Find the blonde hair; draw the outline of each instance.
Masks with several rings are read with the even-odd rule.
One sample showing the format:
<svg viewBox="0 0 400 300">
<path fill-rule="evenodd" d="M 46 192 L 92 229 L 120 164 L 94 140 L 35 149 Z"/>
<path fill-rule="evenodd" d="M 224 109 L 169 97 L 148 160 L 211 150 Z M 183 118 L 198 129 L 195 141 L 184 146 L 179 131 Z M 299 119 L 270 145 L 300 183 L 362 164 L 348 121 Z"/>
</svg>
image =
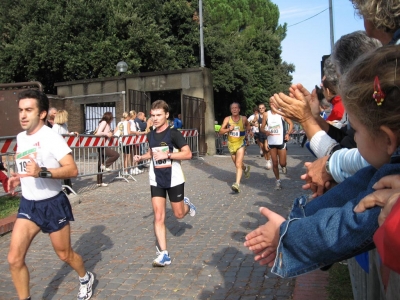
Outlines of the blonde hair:
<svg viewBox="0 0 400 300">
<path fill-rule="evenodd" d="M 340 94 L 345 105 L 347 111 L 355 115 L 358 121 L 366 127 L 372 136 L 378 134 L 382 125 L 386 126 L 398 134 L 398 138 L 400 142 L 400 56 L 400 46 L 385 46 L 364 55 L 355 61 L 351 68 L 345 75 L 340 78 Z M 373 97 L 375 91 L 374 80 L 377 75 L 381 89 L 385 94 L 384 100 L 382 104 L 378 106 Z"/>
<path fill-rule="evenodd" d="M 129 113 L 129 114 L 132 120 L 133 119 L 137 116 L 137 114 L 135 110 L 131 110 Z"/>
<path fill-rule="evenodd" d="M 129 116 L 128 112 L 125 112 L 122 114 L 122 118 L 125 119 L 129 117 Z"/>
<path fill-rule="evenodd" d="M 58 110 L 56 115 L 54 119 L 54 123 L 56 124 L 60 124 L 60 125 L 64 124 L 68 122 L 68 112 L 65 110 Z"/>
<path fill-rule="evenodd" d="M 367 20 L 371 21 L 377 29 L 382 29 L 388 32 L 394 32 L 400 28 L 400 2 L 397 0 L 351 0 L 352 3 L 358 14 Z"/>
</svg>

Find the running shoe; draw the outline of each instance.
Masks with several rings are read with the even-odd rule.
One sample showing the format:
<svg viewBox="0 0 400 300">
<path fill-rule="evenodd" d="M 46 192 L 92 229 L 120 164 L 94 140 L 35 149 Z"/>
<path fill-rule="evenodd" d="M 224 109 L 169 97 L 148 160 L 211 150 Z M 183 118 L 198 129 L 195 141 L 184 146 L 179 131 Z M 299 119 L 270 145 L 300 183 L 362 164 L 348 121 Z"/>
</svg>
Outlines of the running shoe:
<svg viewBox="0 0 400 300">
<path fill-rule="evenodd" d="M 84 282 L 80 282 L 80 284 L 79 291 L 77 296 L 77 300 L 87 300 L 91 298 L 93 290 L 92 292 L 92 289 L 94 280 L 94 276 L 91 272 L 87 272 L 89 278 L 88 280 Z"/>
<path fill-rule="evenodd" d="M 158 258 L 154 259 L 152 266 L 153 264 L 153 267 L 164 267 L 165 265 L 169 265 L 171 264 L 171 260 L 169 254 L 167 253 L 169 252 L 165 250 L 163 251 L 159 251 L 158 247 L 156 247 L 157 249 L 157 257 Z"/>
<path fill-rule="evenodd" d="M 276 184 L 274 189 L 277 190 L 281 190 L 282 188 L 281 184 L 281 180 L 276 180 Z"/>
<path fill-rule="evenodd" d="M 266 163 L 266 169 L 269 170 L 272 168 L 272 164 L 271 160 L 267 160 Z"/>
<path fill-rule="evenodd" d="M 192 202 L 188 199 L 190 198 L 184 197 L 184 203 L 189 206 L 190 210 L 189 211 L 190 216 L 193 216 L 191 217 L 195 216 L 196 212 L 196 208 L 193 203 L 190 203 Z"/>
<path fill-rule="evenodd" d="M 240 188 L 238 183 L 233 183 L 235 184 L 232 184 L 231 188 L 234 192 L 239 193 L 240 193 Z"/>
<path fill-rule="evenodd" d="M 244 175 L 246 179 L 250 178 L 250 166 L 249 165 L 245 168 L 244 173 Z"/>
<path fill-rule="evenodd" d="M 143 173 L 144 171 L 136 167 L 135 168 L 131 170 L 131 175 L 137 175 Z"/>
<path fill-rule="evenodd" d="M 106 167 L 106 166 L 102 164 L 101 166 L 101 170 L 104 171 L 108 171 L 106 172 L 111 171 L 111 169 Z"/>
<path fill-rule="evenodd" d="M 282 172 L 283 174 L 287 174 L 287 167 L 285 166 L 286 167 L 282 167 Z"/>
</svg>

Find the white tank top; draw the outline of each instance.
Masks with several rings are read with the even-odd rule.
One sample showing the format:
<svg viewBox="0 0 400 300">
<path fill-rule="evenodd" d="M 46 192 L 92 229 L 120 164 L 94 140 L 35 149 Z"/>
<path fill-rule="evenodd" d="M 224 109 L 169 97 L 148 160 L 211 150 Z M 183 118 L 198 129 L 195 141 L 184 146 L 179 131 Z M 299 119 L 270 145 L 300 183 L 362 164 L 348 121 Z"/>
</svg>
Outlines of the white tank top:
<svg viewBox="0 0 400 300">
<path fill-rule="evenodd" d="M 284 133 L 283 122 L 282 117 L 278 114 L 274 114 L 270 111 L 267 111 L 267 118 L 268 116 L 267 122 L 267 126 L 268 126 L 267 130 L 272 134 L 268 136 L 268 144 L 271 145 L 282 145 L 284 141 L 282 140 L 284 139 L 283 134 Z"/>
</svg>

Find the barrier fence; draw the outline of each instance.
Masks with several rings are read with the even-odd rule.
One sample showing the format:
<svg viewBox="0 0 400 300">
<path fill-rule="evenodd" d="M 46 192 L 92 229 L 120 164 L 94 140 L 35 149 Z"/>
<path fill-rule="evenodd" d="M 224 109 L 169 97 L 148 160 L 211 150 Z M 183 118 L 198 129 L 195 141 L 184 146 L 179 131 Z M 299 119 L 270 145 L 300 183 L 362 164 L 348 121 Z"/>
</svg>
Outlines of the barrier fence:
<svg viewBox="0 0 400 300">
<path fill-rule="evenodd" d="M 369 260 L 369 268 L 368 273 L 360 267 L 355 258 L 347 259 L 352 286 L 353 294 L 353 299 L 358 300 L 391 300 L 400 299 L 400 274 L 393 271 L 382 265 L 379 255 L 376 249 L 375 249 L 368 252 Z"/>
<path fill-rule="evenodd" d="M 117 175 L 111 180 L 120 179 L 127 181 L 130 179 L 135 180 L 134 176 L 144 172 L 144 168 L 148 167 L 149 161 L 143 161 L 139 163 L 134 163 L 133 158 L 134 155 L 142 155 L 148 151 L 148 143 L 146 135 L 132 135 L 117 137 L 109 137 L 90 135 L 83 135 L 75 136 L 63 135 L 66 142 L 71 149 L 76 164 L 78 169 L 78 178 L 81 177 L 117 173 Z M 8 169 L 7 174 L 10 178 L 10 172 L 15 168 L 15 154 L 17 147 L 17 143 L 16 136 L 11 136 L 7 137 L 0 137 L 0 154 L 3 160 L 4 166 Z M 183 129 L 181 132 L 189 146 L 194 157 L 199 157 L 198 138 L 198 131 L 195 129 Z M 107 166 L 107 161 L 110 157 L 108 154 L 112 153 L 119 156 L 111 165 Z M 76 192 L 66 186 L 62 187 L 69 189 L 74 193 Z"/>
</svg>

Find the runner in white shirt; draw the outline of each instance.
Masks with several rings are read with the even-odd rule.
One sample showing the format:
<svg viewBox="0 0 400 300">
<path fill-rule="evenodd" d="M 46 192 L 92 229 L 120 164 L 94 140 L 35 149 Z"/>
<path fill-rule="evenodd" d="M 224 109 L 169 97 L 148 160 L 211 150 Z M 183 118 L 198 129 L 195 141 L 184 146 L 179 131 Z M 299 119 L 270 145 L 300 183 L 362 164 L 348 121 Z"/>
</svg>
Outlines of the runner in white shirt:
<svg viewBox="0 0 400 300">
<path fill-rule="evenodd" d="M 287 153 L 285 140 L 289 140 L 289 134 L 292 132 L 293 124 L 291 120 L 281 116 L 282 115 L 275 114 L 271 111 L 267 111 L 266 115 L 263 119 L 261 128 L 261 132 L 269 133 L 266 142 L 265 140 L 265 145 L 266 149 L 269 149 L 272 161 L 274 176 L 275 174 L 276 182 L 275 189 L 279 191 L 282 187 L 279 175 L 279 171 L 278 164 L 282 167 L 282 173 L 287 174 L 286 161 L 286 157 Z M 287 132 L 286 131 L 284 121 L 285 121 L 289 124 L 289 128 Z"/>
<path fill-rule="evenodd" d="M 25 262 L 25 258 L 30 245 L 35 236 L 40 232 L 48 233 L 54 249 L 60 259 L 70 265 L 79 274 L 80 286 L 77 300 L 91 299 L 94 275 L 85 269 L 82 258 L 71 248 L 70 223 L 74 219 L 68 197 L 61 190 L 61 179 L 75 177 L 79 174 L 76 165 L 71 154 L 71 150 L 61 136 L 45 125 L 46 117 L 50 102 L 44 93 L 36 90 L 25 90 L 19 94 L 18 100 L 19 110 L 19 118 L 21 126 L 25 131 L 18 134 L 17 139 L 16 167 L 18 173 L 13 173 L 9 180 L 8 185 L 10 192 L 14 193 L 16 186 L 21 183 L 22 195 L 16 221 L 12 233 L 8 258 L 11 274 L 19 299 L 31 299 L 29 285 L 29 272 Z"/>
</svg>

